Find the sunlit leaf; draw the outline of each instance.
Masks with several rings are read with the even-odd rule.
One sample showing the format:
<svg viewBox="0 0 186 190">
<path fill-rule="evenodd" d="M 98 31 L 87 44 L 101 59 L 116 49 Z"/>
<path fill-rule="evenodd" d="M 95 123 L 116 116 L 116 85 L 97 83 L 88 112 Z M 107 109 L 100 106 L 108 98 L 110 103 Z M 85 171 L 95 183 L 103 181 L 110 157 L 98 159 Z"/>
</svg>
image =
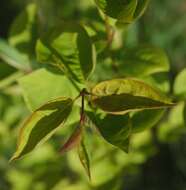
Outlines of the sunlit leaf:
<svg viewBox="0 0 186 190">
<path fill-rule="evenodd" d="M 69 98 L 65 98 L 61 97 L 61 98 L 56 99 L 49 102 L 45 104 L 32 113 L 32 114 L 24 123 L 19 134 L 17 150 L 11 159 L 12 160 L 18 159 L 19 158 L 32 151 L 37 145 L 42 143 L 52 136 L 58 127 L 62 126 L 68 117 L 71 111 L 72 107 L 72 103 L 73 101 Z"/>
<path fill-rule="evenodd" d="M 174 94 L 179 97 L 183 99 L 185 99 L 186 97 L 186 69 L 185 69 L 181 71 L 178 75 L 175 80 L 174 87 Z"/>
<path fill-rule="evenodd" d="M 115 79 L 102 82 L 98 84 L 93 88 L 92 93 L 93 94 L 92 101 L 96 106 L 109 113 L 116 114 L 123 114 L 130 111 L 134 111 L 148 109 L 157 109 L 169 107 L 173 105 L 168 98 L 157 90 L 139 80 L 130 78 L 125 78 L 127 79 Z"/>
<path fill-rule="evenodd" d="M 95 56 L 95 49 L 88 34 L 84 28 L 80 25 L 75 23 L 63 24 L 65 23 L 60 23 L 59 25 L 51 29 L 46 35 L 47 36 L 42 38 L 42 43 L 39 41 L 36 48 L 37 56 L 39 62 L 52 64 L 52 65 L 56 66 L 65 72 L 69 76 L 78 81 L 85 81 L 92 72 L 94 68 L 96 59 Z"/>
<path fill-rule="evenodd" d="M 52 99 L 54 99 L 58 97 L 63 96 L 74 98 L 78 96 L 79 92 L 77 88 L 81 89 L 85 87 L 84 86 L 74 82 L 70 80 L 64 75 L 60 73 L 55 69 L 40 69 L 19 79 L 19 83 L 22 89 L 23 95 L 26 103 L 30 110 L 33 111 L 42 105 L 46 102 Z"/>
</svg>

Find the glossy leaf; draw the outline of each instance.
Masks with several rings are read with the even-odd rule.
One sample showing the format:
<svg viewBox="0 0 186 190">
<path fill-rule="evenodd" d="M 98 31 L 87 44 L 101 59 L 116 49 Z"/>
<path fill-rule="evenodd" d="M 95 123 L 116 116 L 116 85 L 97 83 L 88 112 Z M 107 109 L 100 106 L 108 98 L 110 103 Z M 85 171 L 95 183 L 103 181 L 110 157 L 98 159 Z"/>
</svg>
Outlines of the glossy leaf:
<svg viewBox="0 0 186 190">
<path fill-rule="evenodd" d="M 132 129 L 132 127 L 130 119 L 128 114 L 122 115 L 114 115 L 106 114 L 105 116 L 97 114 L 97 115 L 92 114 L 94 113 L 88 113 L 88 115 L 89 117 L 98 129 L 103 138 L 108 142 L 113 145 L 121 149 L 126 152 L 128 152 L 129 144 L 129 139 Z"/>
<path fill-rule="evenodd" d="M 142 45 L 137 47 L 131 48 L 124 50 L 122 58 L 122 62 L 119 69 L 120 73 L 125 75 L 127 76 L 131 76 L 138 77 L 150 75 L 156 73 L 169 71 L 170 66 L 169 65 L 169 61 L 165 52 L 161 49 L 151 46 L 142 46 Z"/>
<path fill-rule="evenodd" d="M 161 110 L 145 110 L 134 113 L 134 114 L 131 118 L 133 128 L 132 126 L 132 132 L 135 133 L 141 132 L 154 126 L 162 117 L 164 113 L 164 110 L 160 109 Z"/>
<path fill-rule="evenodd" d="M 60 150 L 60 153 L 63 154 L 66 152 L 70 151 L 71 150 L 76 147 L 78 147 L 79 143 L 80 144 L 82 137 L 82 127 L 80 126 L 78 126 L 73 132 L 72 134 L 67 141 L 62 147 Z"/>
<path fill-rule="evenodd" d="M 135 20 L 142 16 L 149 3 L 149 0 L 128 0 L 130 1 L 124 0 L 95 0 L 95 1 L 98 6 L 104 13 L 113 18 L 118 19 L 118 22 L 127 24 L 131 23 Z"/>
<path fill-rule="evenodd" d="M 79 91 L 77 88 L 81 89 L 84 88 L 84 85 L 81 85 L 70 80 L 64 75 L 60 73 L 55 69 L 38 69 L 38 70 L 31 73 L 19 79 L 19 85 L 21 86 L 24 98 L 27 105 L 31 111 L 33 111 L 42 105 L 46 102 L 52 99 L 54 99 L 58 97 L 63 96 L 74 98 L 79 95 Z"/>
<path fill-rule="evenodd" d="M 148 109 L 157 109 L 169 107 L 173 105 L 168 98 L 158 91 L 150 86 L 139 80 L 130 78 L 125 78 L 127 79 L 115 79 L 102 82 L 98 84 L 93 88 L 92 93 L 93 94 L 92 101 L 96 106 L 105 111 L 109 113 L 116 114 L 125 114 L 126 112 L 133 111 Z"/>
<path fill-rule="evenodd" d="M 84 142 L 83 139 L 82 139 L 78 147 L 78 153 L 80 161 L 84 168 L 89 178 L 90 179 L 91 179 L 90 164 L 89 156 Z"/>
<path fill-rule="evenodd" d="M 174 94 L 179 97 L 183 99 L 185 99 L 186 97 L 186 69 L 185 69 L 179 73 L 175 80 L 174 87 Z"/>
<path fill-rule="evenodd" d="M 18 159 L 19 158 L 32 151 L 37 145 L 42 143 L 44 142 L 53 135 L 57 128 L 58 128 L 64 124 L 70 113 L 72 108 L 72 100 L 69 98 L 65 98 L 61 97 L 61 98 L 56 99 L 49 102 L 45 104 L 32 113 L 32 114 L 24 123 L 19 134 L 19 136 L 17 150 L 11 159 L 12 160 Z"/>
<path fill-rule="evenodd" d="M 61 23 L 56 27 L 52 28 L 46 35 L 47 36 L 42 38 L 42 42 L 38 42 L 36 50 L 37 56 L 39 62 L 52 64 L 56 66 L 65 72 L 69 76 L 78 81 L 83 81 L 87 79 L 92 72 L 94 68 L 96 59 L 95 56 L 95 49 L 88 34 L 84 28 L 78 24 L 72 23 L 67 24 Z"/>
<path fill-rule="evenodd" d="M 20 70 L 27 71 L 31 70 L 30 69 L 30 64 L 28 58 L 22 54 L 13 47 L 11 46 L 5 41 L 1 39 L 0 40 L 0 57 L 3 61 L 16 68 Z"/>
</svg>

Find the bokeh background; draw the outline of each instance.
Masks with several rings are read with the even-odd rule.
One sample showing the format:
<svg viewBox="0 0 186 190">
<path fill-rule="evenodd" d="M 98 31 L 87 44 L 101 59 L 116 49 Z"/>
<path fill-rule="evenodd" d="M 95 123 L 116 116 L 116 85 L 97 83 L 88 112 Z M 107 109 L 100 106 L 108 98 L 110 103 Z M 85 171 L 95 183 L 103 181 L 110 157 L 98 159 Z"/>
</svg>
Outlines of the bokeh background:
<svg viewBox="0 0 186 190">
<path fill-rule="evenodd" d="M 62 143 L 65 136 L 69 134 L 68 130 L 61 131 L 45 144 L 23 159 L 10 164 L 8 161 L 15 150 L 18 131 L 23 120 L 29 113 L 29 111 L 21 95 L 20 89 L 15 80 L 19 75 L 18 70 L 0 58 L 0 190 L 87 190 L 91 189 L 104 190 L 186 190 L 186 130 L 183 117 L 183 102 L 179 103 L 174 109 L 168 110 L 164 118 L 153 128 L 144 132 L 136 134 L 131 141 L 133 149 L 128 155 L 119 150 L 114 149 L 97 136 L 91 136 L 92 153 L 93 157 L 91 169 L 93 176 L 92 182 L 90 183 L 81 167 L 77 157 L 74 151 L 61 157 L 57 150 Z M 172 96 L 173 92 L 173 85 L 176 77 L 186 66 L 186 0 L 152 0 L 146 12 L 142 18 L 130 27 L 124 36 L 127 45 L 146 43 L 155 45 L 164 49 L 167 53 L 170 60 L 171 70 L 168 75 L 170 84 L 164 84 Z M 27 25 L 28 20 L 27 15 L 22 16 L 26 6 L 34 1 L 23 0 L 1 0 L 0 7 L 0 39 L 9 42 L 9 44 L 24 54 L 26 53 L 32 61 L 33 68 L 38 68 L 37 63 L 35 63 L 35 52 L 34 47 L 37 36 L 34 31 L 36 26 L 32 25 Z M 54 6 L 51 0 L 37 0 L 44 6 L 45 14 L 53 12 L 54 16 L 58 16 L 67 19 L 83 19 L 91 21 L 91 18 L 96 20 L 98 15 L 97 10 L 92 0 L 55 0 Z M 45 22 L 52 22 L 52 19 L 47 17 Z M 98 73 L 105 73 L 99 67 Z"/>
</svg>

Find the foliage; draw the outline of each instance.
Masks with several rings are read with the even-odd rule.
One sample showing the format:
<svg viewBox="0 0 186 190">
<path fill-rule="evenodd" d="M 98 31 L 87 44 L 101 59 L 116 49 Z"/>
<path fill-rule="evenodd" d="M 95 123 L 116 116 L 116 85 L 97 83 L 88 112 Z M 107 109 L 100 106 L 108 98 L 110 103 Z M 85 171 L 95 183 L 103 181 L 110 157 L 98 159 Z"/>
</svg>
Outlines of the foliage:
<svg viewBox="0 0 186 190">
<path fill-rule="evenodd" d="M 160 44 L 154 43 L 153 40 L 135 41 L 135 32 L 140 30 L 140 22 L 145 22 L 153 4 L 148 0 L 132 0 L 128 1 L 114 0 L 98 0 L 92 1 L 76 0 L 72 3 L 67 0 L 42 0 L 28 3 L 13 22 L 9 30 L 8 40 L 0 39 L 0 96 L 0 149 L 7 154 L 6 158 L 2 156 L 0 162 L 9 165 L 6 161 L 15 149 L 15 142 L 18 135 L 17 149 L 10 161 L 20 158 L 23 159 L 10 163 L 14 166 L 7 173 L 10 184 L 6 184 L 5 180 L 0 178 L 0 184 L 4 190 L 10 187 L 15 190 L 28 189 L 63 189 L 67 190 L 80 189 L 101 189 L 117 190 L 122 188 L 123 184 L 122 177 L 128 174 L 138 173 L 140 165 L 145 163 L 148 159 L 157 154 L 159 143 L 175 143 L 186 132 L 184 126 L 186 118 L 186 109 L 185 102 L 186 94 L 185 83 L 186 79 L 185 69 L 170 79 L 168 73 L 174 67 Z M 81 166 L 82 165 L 90 180 L 86 180 Z M 80 162 L 77 162 L 76 152 L 71 149 L 76 149 Z M 147 8 L 147 16 L 142 17 Z M 35 175 L 30 174 L 29 169 L 33 171 Z M 26 107 L 20 96 L 23 96 Z M 19 135 L 17 132 L 21 124 Z M 58 142 L 62 139 L 63 145 Z M 24 183 L 18 183 L 23 179 Z"/>
</svg>

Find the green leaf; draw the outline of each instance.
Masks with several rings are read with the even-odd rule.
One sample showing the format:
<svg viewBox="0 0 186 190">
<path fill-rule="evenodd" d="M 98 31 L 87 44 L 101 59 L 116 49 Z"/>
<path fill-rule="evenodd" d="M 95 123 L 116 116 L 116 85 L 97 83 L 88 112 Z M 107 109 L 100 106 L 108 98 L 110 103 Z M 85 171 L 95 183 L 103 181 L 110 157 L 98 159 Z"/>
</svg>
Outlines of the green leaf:
<svg viewBox="0 0 186 190">
<path fill-rule="evenodd" d="M 186 125 L 186 103 L 185 101 L 184 106 L 183 114 L 184 122 L 185 127 Z"/>
<path fill-rule="evenodd" d="M 49 30 L 49 32 L 42 38 L 42 42 L 38 42 L 36 49 L 37 57 L 39 62 L 44 63 L 48 63 L 58 67 L 70 77 L 78 81 L 85 81 L 94 70 L 96 58 L 95 53 L 95 48 L 91 40 L 83 26 L 75 23 L 67 23 L 69 24 L 60 23 L 59 25 Z"/>
<path fill-rule="evenodd" d="M 30 69 L 30 64 L 28 58 L 22 54 L 13 47 L 11 46 L 5 41 L 1 39 L 0 40 L 0 59 L 1 59 L 5 62 L 14 67 L 20 70 L 27 71 L 31 70 Z"/>
<path fill-rule="evenodd" d="M 132 132 L 135 133 L 141 132 L 154 126 L 162 117 L 164 113 L 164 110 L 162 109 L 158 110 L 145 110 L 134 113 L 132 117 L 131 118 L 133 128 L 132 126 Z"/>
<path fill-rule="evenodd" d="M 139 78 L 141 79 L 146 83 L 152 86 L 153 86 L 161 91 L 165 93 L 169 93 L 170 91 L 170 84 L 169 77 L 168 73 L 162 72 L 160 73 L 156 73 L 152 75 L 148 76 L 143 76 L 145 77 Z"/>
<path fill-rule="evenodd" d="M 183 69 L 177 76 L 175 80 L 174 87 L 174 94 L 182 99 L 185 99 L 186 97 L 186 84 L 185 86 L 186 82 L 186 69 Z"/>
<path fill-rule="evenodd" d="M 71 111 L 73 102 L 70 98 L 66 98 L 62 97 L 57 99 L 56 99 L 49 102 L 45 104 L 32 113 L 32 114 L 24 123 L 19 134 L 19 136 L 17 150 L 11 159 L 12 160 L 18 159 L 19 158 L 32 151 L 37 145 L 42 143 L 49 139 L 55 132 L 57 128 L 61 127 L 64 123 L 68 117 Z"/>
<path fill-rule="evenodd" d="M 122 115 L 115 115 L 105 114 L 103 115 L 99 114 L 95 115 L 92 113 L 87 113 L 89 117 L 98 129 L 105 140 L 111 144 L 121 149 L 126 152 L 128 152 L 129 144 L 129 137 L 131 133 L 132 129 L 131 122 L 128 114 Z"/>
<path fill-rule="evenodd" d="M 122 62 L 120 65 L 119 69 L 120 73 L 124 74 L 127 76 L 140 77 L 150 75 L 156 73 L 169 71 L 170 67 L 169 65 L 169 61 L 166 54 L 163 50 L 156 47 L 144 45 L 143 45 L 132 48 L 126 49 L 125 49 L 123 54 L 122 57 Z"/>
<path fill-rule="evenodd" d="M 28 55 L 28 54 L 32 56 L 33 56 L 36 42 L 38 34 L 37 27 L 37 8 L 35 3 L 31 3 L 26 6 L 26 7 L 14 20 L 10 28 L 9 39 L 10 44 L 15 47 L 20 51 Z"/>
<path fill-rule="evenodd" d="M 63 154 L 66 152 L 67 152 L 78 146 L 80 144 L 82 137 L 82 128 L 83 127 L 80 126 L 76 127 L 76 128 L 68 139 L 66 143 L 64 144 L 60 150 L 60 153 Z"/>
<path fill-rule="evenodd" d="M 89 178 L 90 179 L 91 179 L 90 164 L 89 156 L 84 142 L 82 138 L 81 142 L 78 147 L 78 153 L 80 161 L 84 168 Z"/>
<path fill-rule="evenodd" d="M 157 90 L 139 80 L 131 78 L 127 78 L 123 79 L 115 79 L 102 82 L 98 84 L 93 88 L 92 93 L 93 94 L 92 101 L 95 105 L 104 111 L 114 114 L 125 114 L 126 112 L 133 111 L 149 109 L 157 109 L 169 107 L 173 105 L 168 98 Z"/>
<path fill-rule="evenodd" d="M 74 98 L 79 95 L 79 91 L 77 88 L 81 89 L 84 88 L 84 85 L 81 85 L 70 80 L 64 75 L 60 73 L 55 69 L 40 69 L 38 70 L 33 72 L 19 79 L 19 83 L 22 89 L 23 95 L 26 103 L 30 110 L 34 111 L 36 109 L 46 102 L 50 100 L 58 97 L 63 96 Z"/>
<path fill-rule="evenodd" d="M 118 22 L 121 23 L 127 24 L 131 23 L 142 16 L 149 3 L 149 0 L 128 0 L 130 1 L 124 0 L 95 0 L 96 3 L 101 10 L 107 15 L 113 18 L 118 19 Z"/>
</svg>

